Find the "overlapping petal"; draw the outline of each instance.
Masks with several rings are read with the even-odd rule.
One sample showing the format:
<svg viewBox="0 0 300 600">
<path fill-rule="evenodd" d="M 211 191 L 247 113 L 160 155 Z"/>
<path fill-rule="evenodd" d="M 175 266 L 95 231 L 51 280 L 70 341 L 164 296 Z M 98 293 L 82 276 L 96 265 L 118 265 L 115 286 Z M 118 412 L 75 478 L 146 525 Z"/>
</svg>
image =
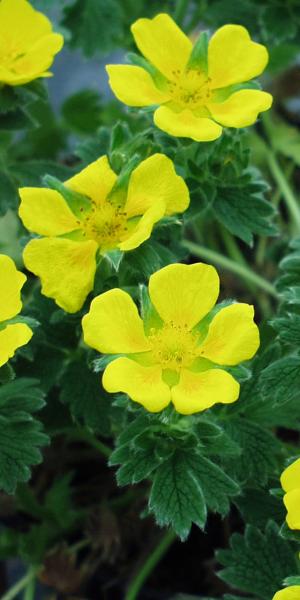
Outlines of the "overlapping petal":
<svg viewBox="0 0 300 600">
<path fill-rule="evenodd" d="M 217 403 L 222 403 L 226 404 L 234 402 L 238 399 L 240 386 L 230 374 L 223 370 L 219 369 L 212 369 L 198 373 L 183 369 L 180 375 L 180 380 L 178 384 L 173 387 L 171 392 L 173 404 L 178 412 L 182 414 L 191 414 L 205 410 Z"/>
<path fill-rule="evenodd" d="M 104 293 L 97 297 L 92 301 L 89 313 L 83 317 L 82 323 L 85 343 L 103 353 L 114 354 L 133 353 L 147 351 L 149 348 L 149 344 L 144 334 L 143 323 L 138 313 L 137 307 L 130 296 L 124 291 L 120 289 L 113 289 Z"/>
<path fill-rule="evenodd" d="M 21 203 L 19 209 L 19 215 L 24 225 L 28 230 L 41 235 L 52 236 L 66 234 L 78 228 L 78 222 L 62 196 L 54 190 L 43 188 L 24 187 L 19 189 L 19 193 L 21 198 Z"/>
<path fill-rule="evenodd" d="M 222 133 L 222 127 L 211 119 L 206 117 L 198 117 L 190 110 L 184 109 L 179 112 L 176 112 L 166 105 L 162 105 L 154 112 L 154 122 L 156 126 L 171 135 L 178 137 L 186 137 L 201 142 L 212 141 L 220 137 Z"/>
<path fill-rule="evenodd" d="M 131 29 L 137 46 L 141 52 L 162 74 L 171 79 L 174 77 L 174 72 L 178 70 L 183 70 L 188 62 L 192 48 L 192 43 L 189 38 L 185 35 L 168 14 L 159 14 L 152 19 L 143 18 L 138 20 L 132 25 Z"/>
<path fill-rule="evenodd" d="M 134 107 L 149 106 L 162 103 L 168 100 L 168 95 L 157 88 L 150 74 L 144 69 L 138 66 L 128 65 L 107 65 L 106 70 L 109 76 L 109 83 L 115 95 L 121 102 Z"/>
<path fill-rule="evenodd" d="M 97 244 L 92 240 L 84 242 L 78 242 L 63 238 L 50 238 L 37 239 L 31 240 L 25 248 L 23 256 L 26 267 L 36 275 L 40 277 L 42 284 L 42 292 L 44 295 L 54 299 L 58 306 L 71 313 L 78 311 L 82 306 L 88 293 L 93 289 L 94 279 L 96 268 L 96 262 L 95 258 L 97 250 Z"/>
<path fill-rule="evenodd" d="M 106 368 L 103 377 L 103 386 L 110 393 L 121 392 L 128 394 L 132 400 L 142 405 L 150 412 L 159 412 L 168 406 L 171 396 L 169 387 L 162 379 L 162 372 L 160 366 L 155 366 L 145 367 L 125 357 L 121 357 L 110 363 Z"/>
<path fill-rule="evenodd" d="M 20 292 L 26 280 L 26 276 L 15 268 L 16 267 L 12 259 L 6 255 L 0 254 L 0 279 L 1 283 L 0 290 L 0 322 L 10 319 L 17 315 L 20 311 L 22 307 Z"/>
<path fill-rule="evenodd" d="M 213 118 L 224 126 L 237 128 L 252 125 L 257 119 L 259 113 L 267 110 L 271 107 L 273 98 L 269 93 L 258 90 L 250 89 L 244 89 L 234 93 L 225 101 L 221 103 L 210 103 L 207 106 Z"/>
<path fill-rule="evenodd" d="M 13 37 L 19 48 L 23 50 L 27 50 L 38 39 L 52 32 L 52 24 L 45 15 L 35 10 L 27 0 L 1 0 L 0 5 L 0 33 L 6 37 L 8 30 Z"/>
<path fill-rule="evenodd" d="M 197 263 L 192 265 L 178 264 L 173 264 L 163 268 L 152 275 L 149 281 L 149 292 L 151 300 L 154 306 L 162 319 L 166 322 L 172 322 L 176 325 L 192 329 L 214 306 L 218 297 L 219 291 L 219 278 L 217 272 L 214 267 L 201 263 Z"/>
<path fill-rule="evenodd" d="M 177 212 L 183 212 L 189 206 L 189 191 L 182 177 L 178 176 L 175 170 L 173 162 L 166 156 L 162 154 L 155 154 L 140 163 L 134 170 L 131 175 L 128 188 L 127 200 L 125 209 L 129 217 L 143 214 L 147 210 L 155 203 L 160 201 L 164 202 L 166 214 L 173 214 Z"/>
<path fill-rule="evenodd" d="M 259 331 L 257 325 L 253 322 L 254 312 L 253 306 L 242 303 L 236 303 L 221 309 L 215 316 L 209 326 L 208 334 L 203 343 L 199 348 L 199 355 L 221 365 L 235 365 L 241 362 L 252 358 L 259 346 Z"/>
<path fill-rule="evenodd" d="M 31 338 L 33 334 L 30 328 L 26 324 L 22 323 L 14 323 L 16 324 L 7 325 L 4 329 L 0 329 L 0 367 L 4 365 L 8 360 L 14 356 L 16 350 L 20 347 L 28 343 Z"/>
<path fill-rule="evenodd" d="M 281 476 L 281 485 L 284 491 L 288 492 L 294 489 L 299 488 L 300 490 L 300 458 L 299 458 L 288 466 L 283 472 Z M 300 508 L 299 511 L 300 513 Z"/>
<path fill-rule="evenodd" d="M 161 200 L 157 200 L 151 207 L 147 209 L 145 213 L 138 221 L 136 225 L 131 228 L 130 226 L 130 222 L 128 222 L 128 229 L 130 229 L 130 233 L 128 237 L 122 242 L 118 244 L 119 249 L 126 251 L 133 250 L 139 246 L 151 236 L 152 231 L 154 224 L 160 220 L 165 214 L 166 208 L 165 202 Z"/>
<path fill-rule="evenodd" d="M 213 88 L 221 88 L 234 84 L 246 82 L 256 77 L 262 73 L 268 62 L 268 53 L 265 46 L 252 41 L 246 28 L 239 25 L 225 25 L 216 31 L 209 42 L 208 53 L 208 70 L 212 83 Z"/>
<path fill-rule="evenodd" d="M 105 200 L 112 189 L 117 179 L 117 176 L 111 168 L 107 156 L 103 156 L 90 164 L 77 174 L 65 182 L 65 185 L 72 190 L 86 196 L 92 200 L 98 205 Z"/>
</svg>

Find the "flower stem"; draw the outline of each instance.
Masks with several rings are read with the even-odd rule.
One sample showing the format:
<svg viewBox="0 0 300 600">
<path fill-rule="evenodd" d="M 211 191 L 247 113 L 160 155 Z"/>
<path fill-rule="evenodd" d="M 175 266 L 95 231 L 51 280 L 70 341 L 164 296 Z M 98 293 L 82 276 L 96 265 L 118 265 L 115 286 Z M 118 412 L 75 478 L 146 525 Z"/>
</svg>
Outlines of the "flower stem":
<svg viewBox="0 0 300 600">
<path fill-rule="evenodd" d="M 133 578 L 128 587 L 124 600 L 136 600 L 141 589 L 145 581 L 149 576 L 168 549 L 176 539 L 176 535 L 172 530 L 168 530 L 161 539 L 159 543 L 148 557 L 135 577 Z"/>
<path fill-rule="evenodd" d="M 33 576 L 28 582 L 26 586 L 23 598 L 23 600 L 34 600 L 36 585 L 36 579 L 35 575 L 36 573 L 34 571 Z"/>
<path fill-rule="evenodd" d="M 83 428 L 75 428 L 77 429 L 68 428 L 64 429 L 64 433 L 68 436 L 69 439 L 77 440 L 81 440 L 86 442 L 97 450 L 103 455 L 107 458 L 109 458 L 111 454 L 112 450 L 105 444 L 101 441 L 96 438 L 91 432 L 86 429 L 82 427 Z"/>
<path fill-rule="evenodd" d="M 2 596 L 1 600 L 13 600 L 24 588 L 28 588 L 33 580 L 34 581 L 36 574 L 38 570 L 37 568 L 30 568 L 24 577 L 23 577 L 7 591 L 7 593 Z M 25 594 L 25 599 L 33 598 L 33 596 L 27 597 Z M 27 589 L 25 593 L 27 595 Z M 34 587 L 33 592 L 34 594 Z"/>
<path fill-rule="evenodd" d="M 228 253 L 230 258 L 235 262 L 243 266 L 248 269 L 247 263 L 238 245 L 233 237 L 225 228 L 221 227 L 220 231 L 223 241 Z M 251 292 L 254 293 L 255 289 L 255 284 L 246 277 L 244 277 L 245 282 Z"/>
<path fill-rule="evenodd" d="M 275 155 L 275 153 L 269 150 L 267 154 L 267 160 L 269 168 L 281 192 L 289 211 L 296 229 L 300 233 L 300 204 L 297 199 Z"/>
<path fill-rule="evenodd" d="M 275 298 L 279 298 L 275 288 L 272 284 L 243 264 L 239 264 L 228 258 L 212 250 L 186 240 L 183 242 L 183 246 L 196 256 L 210 261 L 236 274 L 254 284 L 256 287 L 261 289 Z"/>
</svg>

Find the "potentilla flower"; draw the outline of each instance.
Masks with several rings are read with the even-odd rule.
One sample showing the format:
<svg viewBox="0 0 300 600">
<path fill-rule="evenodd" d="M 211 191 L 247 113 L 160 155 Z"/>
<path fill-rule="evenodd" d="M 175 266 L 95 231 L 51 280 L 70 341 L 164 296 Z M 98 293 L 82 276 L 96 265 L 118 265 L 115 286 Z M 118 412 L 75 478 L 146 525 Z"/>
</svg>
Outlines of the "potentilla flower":
<svg viewBox="0 0 300 600">
<path fill-rule="evenodd" d="M 284 498 L 284 502 L 287 512 L 286 521 L 290 529 L 295 530 L 300 530 L 300 458 L 299 458 L 287 467 L 281 475 L 281 483 L 282 487 L 285 492 Z"/>
<path fill-rule="evenodd" d="M 258 89 L 248 89 L 252 85 L 249 81 L 261 74 L 267 65 L 268 55 L 266 48 L 262 45 L 251 41 L 248 31 L 240 25 L 226 25 L 217 30 L 208 43 L 206 33 L 202 33 L 194 47 L 191 41 L 180 29 L 168 14 L 160 14 L 152 19 L 138 19 L 131 28 L 137 47 L 146 59 L 137 57 L 135 65 L 108 65 L 107 70 L 111 87 L 117 98 L 129 106 L 140 107 L 160 105 L 154 112 L 155 125 L 172 136 L 192 138 L 197 141 L 209 141 L 217 139 L 222 134 L 222 126 L 237 128 L 248 126 L 255 122 L 259 113 L 270 108 L 272 101 L 271 95 Z"/>
<path fill-rule="evenodd" d="M 1 283 L 0 290 L 0 367 L 4 365 L 14 354 L 18 348 L 28 343 L 32 336 L 32 332 L 28 325 L 18 321 L 17 315 L 21 312 L 22 305 L 20 292 L 26 280 L 26 276 L 17 270 L 12 259 L 6 255 L 0 254 L 0 279 Z"/>
<path fill-rule="evenodd" d="M 20 188 L 21 203 L 19 214 L 25 226 L 31 231 L 46 237 L 30 240 L 24 251 L 24 261 L 27 268 L 41 278 L 43 294 L 55 299 L 56 303 L 68 312 L 76 312 L 81 308 L 89 292 L 93 289 L 97 258 L 109 251 L 116 249 L 128 251 L 136 248 L 150 237 L 154 224 L 166 215 L 171 215 L 185 210 L 189 204 L 189 192 L 184 180 L 176 174 L 172 161 L 163 154 L 155 154 L 138 165 L 131 173 L 128 185 L 123 188 L 118 185 L 118 178 L 111 168 L 106 156 L 99 158 L 65 183 L 65 196 L 53 189 L 41 188 Z"/>
<path fill-rule="evenodd" d="M 219 293 L 219 277 L 214 267 L 200 263 L 192 265 L 172 264 L 154 273 L 149 279 L 149 296 L 142 320 L 130 295 L 121 289 L 113 289 L 100 295 L 93 300 L 89 312 L 83 319 L 84 340 L 88 345 L 104 354 L 119 355 L 106 366 L 103 376 L 103 386 L 109 393 L 122 392 L 151 412 L 161 411 L 172 402 L 179 413 L 190 414 L 202 411 L 218 403 L 230 403 L 236 401 L 239 395 L 239 384 L 225 368 L 253 357 L 259 345 L 259 331 L 253 320 L 254 311 L 252 305 L 237 303 L 219 309 L 214 307 Z"/>
<path fill-rule="evenodd" d="M 53 32 L 51 23 L 47 17 L 33 8 L 27 0 L 0 0 L 0 82 L 12 86 L 22 85 L 40 77 L 48 77 L 52 74 L 47 71 L 54 61 L 54 55 L 60 51 L 63 45 L 63 36 Z"/>
<path fill-rule="evenodd" d="M 273 600 L 299 600 L 300 598 L 300 586 L 291 586 L 277 592 L 273 597 Z"/>
</svg>

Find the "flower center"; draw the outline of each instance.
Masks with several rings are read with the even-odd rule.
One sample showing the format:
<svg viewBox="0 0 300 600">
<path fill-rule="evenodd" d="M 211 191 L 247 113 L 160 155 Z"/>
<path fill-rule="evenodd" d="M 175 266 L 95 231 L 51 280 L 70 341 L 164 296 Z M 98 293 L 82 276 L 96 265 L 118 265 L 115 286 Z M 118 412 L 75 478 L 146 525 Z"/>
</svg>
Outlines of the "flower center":
<svg viewBox="0 0 300 600">
<path fill-rule="evenodd" d="M 108 201 L 106 201 L 99 205 L 92 203 L 92 210 L 84 217 L 80 223 L 85 237 L 96 241 L 102 250 L 108 250 L 114 248 L 119 241 L 123 238 L 127 231 L 127 214 L 120 205 L 115 205 Z"/>
<path fill-rule="evenodd" d="M 163 368 L 178 372 L 181 368 L 190 366 L 197 356 L 196 354 L 197 338 L 194 334 L 190 332 L 186 326 L 175 325 L 173 322 L 163 324 L 165 325 L 160 329 L 151 329 L 149 339 L 151 345 L 152 355 L 155 361 L 160 364 Z"/>
<path fill-rule="evenodd" d="M 210 81 L 202 71 L 195 69 L 188 69 L 183 72 L 179 70 L 173 71 L 173 80 L 168 82 L 168 90 L 172 99 L 182 106 L 191 108 L 195 108 L 203 106 L 209 101 L 211 96 Z"/>
</svg>

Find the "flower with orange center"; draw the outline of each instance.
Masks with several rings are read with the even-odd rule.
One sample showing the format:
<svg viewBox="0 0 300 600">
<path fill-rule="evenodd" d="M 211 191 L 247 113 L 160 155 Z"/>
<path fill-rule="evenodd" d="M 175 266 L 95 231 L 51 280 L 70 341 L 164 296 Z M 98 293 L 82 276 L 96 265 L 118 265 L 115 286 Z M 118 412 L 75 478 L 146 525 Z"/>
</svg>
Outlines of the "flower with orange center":
<svg viewBox="0 0 300 600">
<path fill-rule="evenodd" d="M 31 240 L 24 249 L 24 261 L 27 268 L 42 279 L 42 294 L 55 299 L 56 303 L 68 312 L 76 312 L 81 308 L 89 292 L 93 289 L 97 258 L 109 251 L 116 249 L 126 252 L 136 248 L 150 237 L 154 224 L 166 215 L 170 215 L 184 211 L 189 206 L 189 194 L 187 186 L 181 177 L 176 174 L 172 161 L 163 154 L 156 154 L 141 162 L 132 172 L 126 189 L 118 187 L 118 178 L 111 168 L 106 156 L 99 158 L 65 183 L 63 194 L 56 190 L 44 188 L 20 188 L 21 201 L 19 214 L 25 226 L 29 230 L 45 237 Z"/>
<path fill-rule="evenodd" d="M 160 14 L 152 19 L 138 19 L 131 28 L 137 47 L 145 58 L 134 57 L 135 65 L 108 65 L 107 70 L 111 87 L 118 99 L 130 106 L 139 107 L 159 105 L 154 114 L 154 121 L 157 127 L 174 136 L 191 138 L 197 141 L 209 141 L 217 139 L 222 134 L 222 126 L 237 128 L 248 126 L 255 122 L 259 113 L 269 109 L 272 103 L 272 95 L 257 89 L 248 89 L 254 86 L 249 81 L 262 73 L 268 63 L 268 54 L 265 47 L 251 40 L 247 30 L 239 25 L 226 25 L 217 30 L 208 43 L 206 34 L 202 33 L 194 46 L 191 41 L 180 29 L 168 14 Z"/>
<path fill-rule="evenodd" d="M 172 264 L 154 273 L 149 280 L 149 297 L 145 304 L 142 320 L 131 297 L 121 289 L 113 289 L 98 296 L 92 301 L 89 313 L 82 320 L 85 343 L 102 353 L 116 355 L 106 368 L 103 377 L 103 386 L 109 392 L 122 392 L 151 412 L 161 411 L 172 402 L 179 413 L 190 414 L 205 410 L 217 403 L 230 403 L 236 401 L 239 395 L 239 384 L 226 369 L 252 357 L 259 346 L 259 331 L 253 320 L 253 307 L 247 304 L 237 303 L 222 308 L 214 307 L 219 293 L 219 278 L 215 268 L 209 265 L 199 263 L 194 265 Z"/>
<path fill-rule="evenodd" d="M 60 51 L 63 45 L 63 36 L 53 32 L 51 23 L 47 17 L 33 8 L 27 0 L 0 0 L 0 82 L 12 86 L 22 85 L 40 77 L 48 77 L 52 74 L 47 71 L 53 62 L 54 56 Z"/>
</svg>

